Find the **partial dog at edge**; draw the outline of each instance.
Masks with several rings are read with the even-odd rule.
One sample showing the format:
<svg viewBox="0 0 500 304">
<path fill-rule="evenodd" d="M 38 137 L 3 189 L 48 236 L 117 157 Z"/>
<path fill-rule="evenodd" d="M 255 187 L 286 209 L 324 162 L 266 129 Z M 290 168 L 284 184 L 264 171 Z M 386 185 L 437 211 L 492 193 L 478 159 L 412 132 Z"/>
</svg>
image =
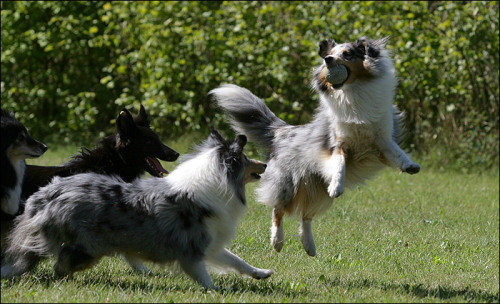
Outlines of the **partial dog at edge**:
<svg viewBox="0 0 500 304">
<path fill-rule="evenodd" d="M 26 166 L 25 159 L 30 158 L 37 158 L 44 154 L 47 149 L 46 145 L 32 138 L 29 134 L 25 126 L 14 117 L 11 113 L 7 113 L 3 108 L 0 108 L 1 130 L 1 176 L 0 199 L 1 197 L 2 246 L 3 248 L 4 234 L 9 230 L 7 225 L 3 224 L 10 222 L 19 211 L 20 202 L 21 198 L 22 182 Z"/>
<path fill-rule="evenodd" d="M 210 92 L 227 115 L 232 126 L 237 132 L 247 135 L 250 140 L 258 144 L 268 152 L 268 167 L 257 191 L 258 201 L 274 208 L 272 214 L 271 242 L 275 251 L 281 251 L 284 240 L 283 217 L 285 213 L 301 216 L 301 241 L 306 252 L 312 257 L 317 253 L 312 231 L 312 218 L 330 207 L 332 200 L 343 193 L 345 187 L 360 184 L 372 177 L 385 165 L 410 174 L 418 173 L 421 167 L 408 157 L 398 144 L 403 135 L 402 124 L 402 115 L 393 103 L 397 82 L 395 67 L 386 48 L 387 38 L 372 40 L 362 37 L 355 42 L 337 44 L 332 39 L 319 42 L 319 54 L 323 62 L 313 71 L 312 86 L 319 95 L 320 102 L 313 120 L 305 125 L 293 126 L 286 123 L 269 110 L 263 101 L 246 89 L 233 85 L 224 85 Z M 346 66 L 347 77 L 343 82 L 335 85 L 326 81 L 328 68 L 338 64 Z"/>
<path fill-rule="evenodd" d="M 268 278 L 273 272 L 269 270 L 255 268 L 224 248 L 234 237 L 238 221 L 246 211 L 245 182 L 259 179 L 267 164 L 248 159 L 242 151 L 248 139 L 242 134 L 232 141 L 227 141 L 213 128 L 209 138 L 198 147 L 196 152 L 183 156 L 183 162 L 165 178 L 139 179 L 130 184 L 117 177 L 88 173 L 62 178 L 56 177 L 52 182 L 30 197 L 26 205 L 26 212 L 16 219 L 16 225 L 8 241 L 5 264 L 1 267 L 1 278 L 7 278 L 20 275 L 33 268 L 43 256 L 54 255 L 58 257 L 54 269 L 58 275 L 68 275 L 91 266 L 104 256 L 120 253 L 126 256 L 129 261 L 144 259 L 159 263 L 177 261 L 186 273 L 205 288 L 216 288 L 206 268 L 206 261 L 235 269 L 256 279 Z"/>
</svg>

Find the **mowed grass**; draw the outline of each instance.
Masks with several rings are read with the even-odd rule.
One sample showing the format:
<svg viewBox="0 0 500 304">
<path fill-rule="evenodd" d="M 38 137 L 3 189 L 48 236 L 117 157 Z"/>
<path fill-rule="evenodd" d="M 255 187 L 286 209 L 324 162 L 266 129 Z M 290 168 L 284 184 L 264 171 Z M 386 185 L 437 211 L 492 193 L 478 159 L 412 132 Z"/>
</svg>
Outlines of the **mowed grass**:
<svg viewBox="0 0 500 304">
<path fill-rule="evenodd" d="M 145 263 L 154 271 L 151 275 L 137 275 L 118 257 L 105 257 L 95 267 L 75 274 L 72 279 L 56 279 L 52 270 L 54 259 L 47 259 L 34 270 L 19 278 L 1 281 L 1 302 L 329 302 L 499 302 L 499 171 L 466 175 L 454 172 L 438 173 L 427 170 L 424 164 L 421 173 L 411 176 L 388 168 L 364 186 L 347 190 L 340 198 L 333 201 L 331 208 L 324 214 L 315 218 L 313 227 L 317 248 L 317 257 L 309 257 L 303 249 L 298 235 L 299 221 L 295 218 L 285 217 L 285 244 L 281 253 L 274 252 L 269 242 L 269 230 L 271 222 L 271 209 L 255 201 L 254 190 L 257 184 L 247 186 L 248 210 L 229 249 L 255 267 L 274 269 L 274 273 L 269 279 L 260 281 L 233 273 L 213 272 L 212 278 L 221 291 L 206 291 L 176 268 Z M 79 150 L 77 146 L 51 147 L 43 157 L 27 162 L 31 164 L 54 165 L 65 161 Z M 166 143 L 181 153 L 187 152 L 192 145 L 205 137 L 193 136 Z M 162 163 L 170 171 L 176 167 L 176 163 Z M 250 152 L 250 157 L 258 157 Z"/>
</svg>

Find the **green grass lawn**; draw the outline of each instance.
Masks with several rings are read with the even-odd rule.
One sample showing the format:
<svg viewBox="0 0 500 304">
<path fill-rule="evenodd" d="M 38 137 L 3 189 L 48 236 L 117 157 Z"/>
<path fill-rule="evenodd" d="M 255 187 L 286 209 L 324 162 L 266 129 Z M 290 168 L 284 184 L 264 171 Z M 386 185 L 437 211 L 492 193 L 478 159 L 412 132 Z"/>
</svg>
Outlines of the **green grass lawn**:
<svg viewBox="0 0 500 304">
<path fill-rule="evenodd" d="M 146 263 L 154 272 L 150 275 L 139 275 L 132 272 L 126 263 L 117 257 L 105 258 L 94 268 L 78 273 L 71 279 L 56 279 L 52 270 L 53 258 L 42 262 L 34 271 L 12 280 L 1 280 L 1 302 L 252 302 L 499 302 L 499 171 L 470 175 L 453 172 L 441 173 L 426 170 L 425 163 L 421 173 L 412 176 L 387 169 L 361 188 L 347 190 L 324 215 L 314 218 L 313 227 L 317 248 L 317 257 L 309 257 L 303 249 L 298 236 L 299 220 L 285 217 L 285 245 L 281 253 L 274 252 L 269 242 L 271 218 L 271 208 L 256 203 L 254 196 L 255 183 L 247 186 L 248 210 L 229 249 L 256 267 L 273 269 L 275 273 L 269 279 L 261 281 L 231 273 L 213 273 L 213 278 L 220 291 L 206 291 L 174 267 Z M 44 156 L 28 163 L 50 165 L 59 164 L 78 151 L 77 147 L 51 147 Z M 167 144 L 182 153 L 186 153 L 193 140 L 184 138 Z M 170 172 L 176 167 L 174 163 L 163 163 Z"/>
</svg>

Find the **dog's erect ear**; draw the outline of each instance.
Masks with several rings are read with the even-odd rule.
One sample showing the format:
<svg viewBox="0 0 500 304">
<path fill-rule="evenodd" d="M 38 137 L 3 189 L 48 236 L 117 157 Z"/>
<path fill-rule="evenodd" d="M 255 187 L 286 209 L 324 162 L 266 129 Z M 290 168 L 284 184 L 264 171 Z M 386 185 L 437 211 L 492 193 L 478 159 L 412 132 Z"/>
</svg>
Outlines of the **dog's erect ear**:
<svg viewBox="0 0 500 304">
<path fill-rule="evenodd" d="M 12 112 L 8 112 L 4 110 L 4 109 L 0 107 L 0 116 L 15 118 L 14 113 Z"/>
<path fill-rule="evenodd" d="M 380 55 L 380 50 L 384 48 L 388 39 L 388 37 L 387 37 L 373 41 L 365 37 L 361 37 L 355 42 L 356 46 L 359 50 L 365 52 L 363 53 L 369 56 L 369 57 L 376 58 Z"/>
<path fill-rule="evenodd" d="M 140 126 L 148 127 L 150 126 L 149 117 L 145 110 L 145 109 L 141 103 L 139 113 L 134 119 L 135 123 Z"/>
<path fill-rule="evenodd" d="M 230 147 L 230 150 L 232 154 L 238 155 L 242 153 L 243 151 L 243 149 L 247 142 L 247 137 L 244 135 L 238 135 L 233 142 Z"/>
<path fill-rule="evenodd" d="M 247 141 L 247 137 L 244 135 L 238 135 L 235 140 L 236 143 L 243 148 L 246 145 Z"/>
<path fill-rule="evenodd" d="M 388 36 L 372 41 L 373 45 L 380 49 L 385 49 L 388 41 L 389 41 L 390 37 L 391 36 Z"/>
<path fill-rule="evenodd" d="M 325 58 L 330 52 L 336 44 L 334 40 L 328 39 L 324 40 L 319 43 L 319 49 L 318 53 L 321 58 Z"/>
<path fill-rule="evenodd" d="M 218 131 L 218 130 L 212 126 L 210 127 L 211 131 L 210 136 L 219 142 L 223 144 L 227 143 L 226 142 L 226 141 Z"/>
<path fill-rule="evenodd" d="M 137 128 L 132 116 L 129 111 L 124 108 L 120 111 L 116 121 L 118 134 L 119 134 L 122 139 L 128 138 L 130 136 L 136 132 Z"/>
</svg>

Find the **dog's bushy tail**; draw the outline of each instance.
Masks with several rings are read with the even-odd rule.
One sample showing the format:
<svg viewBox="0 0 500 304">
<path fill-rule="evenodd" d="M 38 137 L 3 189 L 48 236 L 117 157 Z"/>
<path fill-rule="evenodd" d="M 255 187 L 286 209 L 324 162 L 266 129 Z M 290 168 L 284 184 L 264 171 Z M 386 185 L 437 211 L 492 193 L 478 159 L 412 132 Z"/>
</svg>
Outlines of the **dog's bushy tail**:
<svg viewBox="0 0 500 304">
<path fill-rule="evenodd" d="M 271 148 L 274 135 L 274 130 L 279 127 L 287 126 L 288 124 L 276 116 L 265 104 L 262 100 L 246 89 L 235 85 L 227 84 L 210 91 L 208 94 L 214 96 L 219 107 L 227 114 L 229 122 L 235 131 L 245 135 L 253 142 L 262 148 L 267 149 Z"/>
</svg>

